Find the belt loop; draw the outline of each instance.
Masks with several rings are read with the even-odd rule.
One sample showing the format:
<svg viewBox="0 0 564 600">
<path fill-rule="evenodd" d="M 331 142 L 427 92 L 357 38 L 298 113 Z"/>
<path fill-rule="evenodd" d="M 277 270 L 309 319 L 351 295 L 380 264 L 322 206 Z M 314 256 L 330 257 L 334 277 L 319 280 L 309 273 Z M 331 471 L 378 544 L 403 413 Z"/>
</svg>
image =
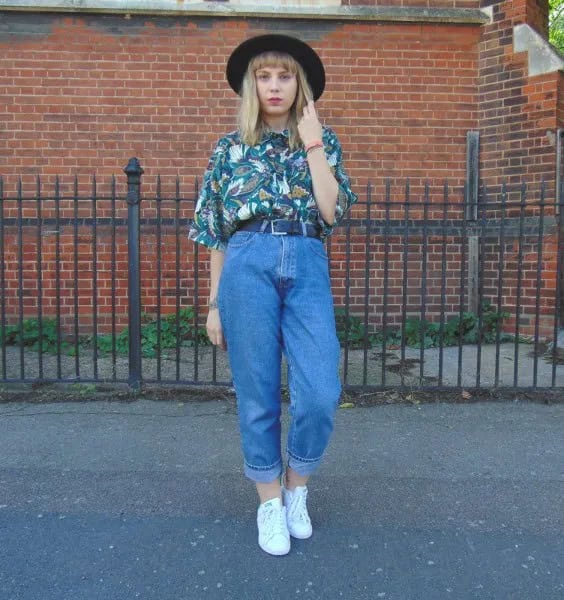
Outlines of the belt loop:
<svg viewBox="0 0 564 600">
<path fill-rule="evenodd" d="M 264 233 L 266 230 L 270 222 L 268 220 L 264 220 L 261 224 L 260 231 L 260 233 Z"/>
<path fill-rule="evenodd" d="M 306 223 L 302 221 L 301 223 L 302 231 L 302 235 L 305 237 L 307 237 L 308 232 L 307 231 L 307 227 Z"/>
</svg>

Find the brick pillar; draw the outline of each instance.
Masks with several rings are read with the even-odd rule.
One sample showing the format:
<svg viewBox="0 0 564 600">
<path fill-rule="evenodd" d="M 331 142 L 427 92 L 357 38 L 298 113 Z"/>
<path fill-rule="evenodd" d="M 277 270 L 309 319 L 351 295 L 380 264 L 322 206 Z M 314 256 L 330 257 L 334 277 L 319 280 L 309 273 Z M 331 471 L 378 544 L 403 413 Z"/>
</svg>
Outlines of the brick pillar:
<svg viewBox="0 0 564 600">
<path fill-rule="evenodd" d="M 544 37 L 548 37 L 548 15 L 549 11 L 548 0 L 506 0 L 502 2 L 487 2 L 484 4 L 501 4 L 506 5 L 508 17 L 512 19 L 514 25 L 521 23 L 528 24 Z"/>
<path fill-rule="evenodd" d="M 515 191 L 521 182 L 527 183 L 527 202 L 539 202 L 541 181 L 546 183 L 547 214 L 554 215 L 556 172 L 556 133 L 563 115 L 562 104 L 564 100 L 561 70 L 564 62 L 546 41 L 548 31 L 548 0 L 485 0 L 481 8 L 491 7 L 492 22 L 484 26 L 479 51 L 479 102 L 480 156 L 480 176 L 488 184 L 490 201 L 499 200 L 500 196 L 496 193 L 504 180 Z M 554 322 L 552 311 L 555 307 L 557 291 L 556 275 L 557 247 L 557 230 L 553 228 L 544 239 L 541 298 L 546 314 L 540 316 L 540 336 L 550 339 Z M 521 269 L 523 290 L 519 318 L 522 332 L 532 333 L 534 321 L 534 300 L 537 287 L 534 274 L 538 258 L 531 236 L 522 242 L 523 255 L 528 261 Z M 507 269 L 515 281 L 515 267 L 520 243 L 514 238 L 505 255 Z M 507 276 L 504 286 L 504 305 L 511 312 L 516 311 L 516 296 Z M 524 214 L 538 224 L 538 209 L 527 206 Z M 510 192 L 509 201 L 519 200 L 519 193 Z"/>
<path fill-rule="evenodd" d="M 479 120 L 481 143 L 480 165 L 482 178 L 497 183 L 505 179 L 515 182 L 522 179 L 532 182 L 538 182 L 543 178 L 554 186 L 555 158 L 554 133 L 558 125 L 556 102 L 558 97 L 559 77 L 558 70 L 531 76 L 529 72 L 529 52 L 515 52 L 514 45 L 514 27 L 521 24 L 528 25 L 545 38 L 548 27 L 548 0 L 484 0 L 482 8 L 491 7 L 494 19 L 483 28 L 479 57 Z"/>
</svg>

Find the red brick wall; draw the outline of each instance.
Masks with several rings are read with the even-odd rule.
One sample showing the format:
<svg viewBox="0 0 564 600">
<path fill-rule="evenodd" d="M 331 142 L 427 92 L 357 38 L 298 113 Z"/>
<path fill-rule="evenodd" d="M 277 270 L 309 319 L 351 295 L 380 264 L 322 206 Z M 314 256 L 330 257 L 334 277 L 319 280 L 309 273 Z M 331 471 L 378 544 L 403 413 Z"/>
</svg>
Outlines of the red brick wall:
<svg viewBox="0 0 564 600">
<path fill-rule="evenodd" d="M 74 174 L 78 174 L 80 195 L 89 195 L 89 175 L 96 172 L 100 191 L 113 173 L 123 182 L 120 171 L 129 156 L 137 155 L 146 171 L 142 186 L 147 195 L 154 191 L 156 174 L 161 174 L 163 195 L 174 194 L 174 179 L 178 174 L 183 196 L 192 197 L 193 178 L 201 175 L 216 138 L 234 127 L 236 98 L 224 81 L 224 64 L 231 48 L 246 37 L 269 29 L 297 31 L 312 43 L 324 59 L 328 75 L 327 90 L 319 106 L 320 115 L 337 130 L 345 151 L 346 164 L 361 198 L 367 181 L 374 181 L 380 193 L 385 176 L 399 182 L 410 176 L 415 193 L 426 176 L 437 182 L 449 177 L 458 186 L 464 177 L 466 130 L 476 128 L 476 67 L 479 26 L 316 23 L 313 36 L 310 23 L 192 19 L 36 17 L 7 16 L 19 24 L 21 34 L 2 40 L 0 66 L 3 78 L 0 101 L 4 147 L 0 158 L 5 194 L 14 194 L 16 176 L 23 176 L 25 193 L 33 194 L 36 174 L 41 174 L 47 195 L 52 192 L 54 174 L 61 175 L 61 195 L 71 195 Z M 190 272 L 193 247 L 182 238 L 182 272 Z M 45 241 L 46 271 L 52 270 L 52 237 Z M 194 282 L 183 277 L 182 296 L 189 299 Z M 81 270 L 87 299 L 90 285 L 85 270 L 91 265 L 86 258 Z M 180 217 L 192 216 L 192 204 L 183 202 Z M 72 280 L 70 264 L 64 263 L 62 277 Z M 6 218 L 15 217 L 17 208 L 6 205 Z M 99 277 L 107 279 L 107 267 L 101 264 Z M 149 308 L 155 305 L 155 296 L 144 298 Z M 33 305 L 32 271 L 28 301 Z M 144 278 L 150 280 L 155 271 L 149 266 Z M 7 256 L 11 271 L 15 273 L 13 256 Z M 33 237 L 25 242 L 32 254 Z M 169 264 L 167 287 L 173 281 Z M 88 231 L 80 232 L 87 244 Z M 101 296 L 109 291 L 101 286 Z"/>
<path fill-rule="evenodd" d="M 513 20 L 503 12 L 509 3 L 496 3 L 494 24 L 483 28 L 477 25 L 330 22 L 98 16 L 4 15 L 14 33 L 0 36 L 0 173 L 4 178 L 4 196 L 14 196 L 17 177 L 22 176 L 25 195 L 34 195 L 36 175 L 42 175 L 43 195 L 52 195 L 55 175 L 61 175 L 61 195 L 72 196 L 74 174 L 79 176 L 79 196 L 89 197 L 91 173 L 97 173 L 99 193 L 108 195 L 110 175 L 118 175 L 118 192 L 124 193 L 122 168 L 130 156 L 138 156 L 145 170 L 143 217 L 153 217 L 157 174 L 162 175 L 162 194 L 173 199 L 177 175 L 181 192 L 179 216 L 185 219 L 193 214 L 193 179 L 201 176 L 216 138 L 235 126 L 236 97 L 224 82 L 224 64 L 231 49 L 247 36 L 272 30 L 298 34 L 319 50 L 327 68 L 327 89 L 318 107 L 323 119 L 337 131 L 344 148 L 346 165 L 362 201 L 367 182 L 374 182 L 374 197 L 383 200 L 385 178 L 393 180 L 392 200 L 402 201 L 404 179 L 410 178 L 412 198 L 421 198 L 424 179 L 430 179 L 432 203 L 442 200 L 442 180 L 449 178 L 452 199 L 458 199 L 465 174 L 465 132 L 480 129 L 482 136 L 482 176 L 498 181 L 504 175 L 538 179 L 549 170 L 550 147 L 544 121 L 555 103 L 549 87 L 558 80 L 547 76 L 542 82 L 525 80 L 525 56 L 512 54 L 510 31 Z M 194 268 L 199 268 L 202 300 L 206 295 L 207 265 L 203 259 L 195 266 L 194 248 L 181 231 L 179 292 L 184 305 L 194 303 Z M 109 286 L 110 232 L 99 229 L 98 295 L 101 325 L 108 325 L 108 306 L 113 311 Z M 81 312 L 88 313 L 92 305 L 92 229 L 87 225 L 78 231 L 82 250 L 79 279 Z M 150 312 L 156 306 L 156 241 L 153 228 L 145 228 L 143 238 L 144 308 Z M 36 236 L 32 227 L 25 235 L 25 315 L 37 313 Z M 163 242 L 163 304 L 171 311 L 175 304 L 176 269 L 173 258 L 174 231 L 167 228 Z M 364 293 L 364 236 L 360 229 L 352 238 L 352 304 L 360 308 Z M 74 274 L 69 258 L 74 238 L 69 224 L 61 228 L 61 279 L 64 283 L 64 306 L 72 306 Z M 43 236 L 44 311 L 54 313 L 54 235 Z M 127 257 L 119 228 L 116 312 L 119 324 L 126 321 L 125 284 Z M 338 306 L 345 302 L 344 239 L 342 231 L 333 242 L 335 294 Z M 371 276 L 371 320 L 377 322 L 381 314 L 377 299 L 381 289 L 383 247 L 375 242 Z M 412 249 L 408 295 L 412 310 L 417 312 L 421 250 L 416 239 Z M 6 267 L 13 286 L 17 282 L 17 238 L 11 231 L 7 237 Z M 397 322 L 402 297 L 399 263 L 394 269 L 389 305 Z M 435 246 L 428 301 L 435 314 L 441 309 Z M 454 239 L 449 247 L 448 269 L 456 274 L 460 251 Z M 449 279 L 450 294 L 446 305 L 456 312 L 457 285 Z M 476 7 L 478 2 L 435 2 L 432 6 Z M 16 203 L 4 202 L 5 218 L 17 218 Z M 17 298 L 13 289 L 6 295 L 13 311 Z M 67 327 L 73 322 L 70 307 L 62 315 Z M 53 216 L 53 203 L 44 206 L 44 218 Z M 366 207 L 361 203 L 352 214 L 362 218 Z M 415 1 L 395 4 L 424 6 L 429 3 Z M 107 201 L 100 202 L 98 211 L 109 211 Z M 36 216 L 34 207 L 24 209 L 28 217 Z M 72 213 L 72 201 L 62 211 L 68 216 Z M 83 216 L 93 216 L 88 205 Z M 117 211 L 126 210 L 122 199 Z"/>
<path fill-rule="evenodd" d="M 318 106 L 323 118 L 337 130 L 347 155 L 349 170 L 361 188 L 368 179 L 418 177 L 463 179 L 465 133 L 477 125 L 476 105 L 478 26 L 423 25 L 388 23 L 316 23 L 313 30 L 311 23 L 193 19 L 166 19 L 106 17 L 83 18 L 48 16 L 35 17 L 6 15 L 22 33 L 0 40 L 1 58 L 0 117 L 2 121 L 0 169 L 4 176 L 58 174 L 65 178 L 97 172 L 99 176 L 117 173 L 129 156 L 138 156 L 149 175 L 179 176 L 188 183 L 203 170 L 215 139 L 235 126 L 236 97 L 224 81 L 224 65 L 231 48 L 246 37 L 269 29 L 293 31 L 307 38 L 322 56 L 327 68 L 327 90 Z"/>
<path fill-rule="evenodd" d="M 538 184 L 543 178 L 553 186 L 555 166 L 555 149 L 553 137 L 547 134 L 547 130 L 554 130 L 556 123 L 556 105 L 558 90 L 556 74 L 542 76 L 528 77 L 528 52 L 515 53 L 513 49 L 513 28 L 516 24 L 527 23 L 539 31 L 545 31 L 547 20 L 547 3 L 539 0 L 526 0 L 487 2 L 493 7 L 493 23 L 484 26 L 480 46 L 479 73 L 479 111 L 481 176 L 491 184 L 499 183 L 503 180 L 518 182 L 523 179 Z"/>
<path fill-rule="evenodd" d="M 528 24 L 544 36 L 548 28 L 548 3 L 541 0 L 483 1 L 483 5 L 493 6 L 493 23 L 484 26 L 480 45 L 479 83 L 480 176 L 496 191 L 503 181 L 515 187 L 523 181 L 528 182 L 527 201 L 539 203 L 541 182 L 545 182 L 546 189 L 547 215 L 554 215 L 556 157 L 555 136 L 562 100 L 559 96 L 560 74 L 556 73 L 534 76 L 528 76 L 528 52 L 515 53 L 513 46 L 513 27 L 518 24 Z M 556 277 L 555 249 L 556 229 L 552 228 L 543 248 L 543 275 L 541 285 L 541 314 L 554 310 L 554 288 Z M 523 307 L 520 317 L 523 332 L 532 333 L 535 308 L 536 283 L 533 253 L 530 249 L 524 253 L 525 264 L 521 270 L 523 277 L 523 295 L 520 301 Z M 504 287 L 504 305 L 514 311 L 518 300 L 516 287 L 519 268 L 516 262 L 519 246 L 513 242 L 513 250 L 508 253 L 508 268 L 514 271 Z M 539 215 L 538 207 L 525 207 L 525 215 Z M 544 333 L 550 337 L 550 319 L 545 317 Z M 508 195 L 508 200 L 519 201 L 519 193 Z M 492 281 L 498 280 L 494 271 Z"/>
</svg>

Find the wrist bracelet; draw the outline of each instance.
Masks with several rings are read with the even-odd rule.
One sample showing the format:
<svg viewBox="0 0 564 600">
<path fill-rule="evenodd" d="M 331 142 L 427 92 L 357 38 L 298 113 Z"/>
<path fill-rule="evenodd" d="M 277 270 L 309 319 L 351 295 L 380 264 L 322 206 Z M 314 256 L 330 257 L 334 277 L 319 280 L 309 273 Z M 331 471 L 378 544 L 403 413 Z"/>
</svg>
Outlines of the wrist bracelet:
<svg viewBox="0 0 564 600">
<path fill-rule="evenodd" d="M 315 149 L 316 148 L 322 148 L 323 144 L 321 140 L 315 140 L 305 145 L 305 149 L 306 155 L 311 150 Z"/>
<path fill-rule="evenodd" d="M 308 155 L 315 150 L 320 149 L 321 149 L 322 151 L 323 147 L 322 145 L 314 145 L 316 146 L 311 146 L 308 150 L 307 149 L 306 156 L 310 156 Z"/>
</svg>

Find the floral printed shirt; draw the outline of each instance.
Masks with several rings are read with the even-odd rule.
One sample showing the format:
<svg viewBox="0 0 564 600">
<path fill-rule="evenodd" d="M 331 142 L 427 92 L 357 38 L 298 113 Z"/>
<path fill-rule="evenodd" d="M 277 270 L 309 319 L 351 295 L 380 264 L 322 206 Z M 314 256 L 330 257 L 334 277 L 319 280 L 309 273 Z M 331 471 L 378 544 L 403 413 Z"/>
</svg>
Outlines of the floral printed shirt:
<svg viewBox="0 0 564 600">
<path fill-rule="evenodd" d="M 239 132 L 232 132 L 219 140 L 207 167 L 195 211 L 195 216 L 189 230 L 189 238 L 210 248 L 224 250 L 230 237 L 244 221 L 251 219 L 276 219 L 295 220 L 320 226 L 322 239 L 328 235 L 358 197 L 351 191 L 349 179 L 343 170 L 341 147 L 335 134 L 331 129 L 323 127 L 323 143 L 329 166 L 338 183 L 339 189 L 334 224 L 330 226 L 323 221 L 317 207 L 312 189 L 312 181 L 303 147 L 291 152 L 288 143 L 288 132 L 266 132 L 260 144 L 250 147 L 241 142 Z"/>
</svg>

